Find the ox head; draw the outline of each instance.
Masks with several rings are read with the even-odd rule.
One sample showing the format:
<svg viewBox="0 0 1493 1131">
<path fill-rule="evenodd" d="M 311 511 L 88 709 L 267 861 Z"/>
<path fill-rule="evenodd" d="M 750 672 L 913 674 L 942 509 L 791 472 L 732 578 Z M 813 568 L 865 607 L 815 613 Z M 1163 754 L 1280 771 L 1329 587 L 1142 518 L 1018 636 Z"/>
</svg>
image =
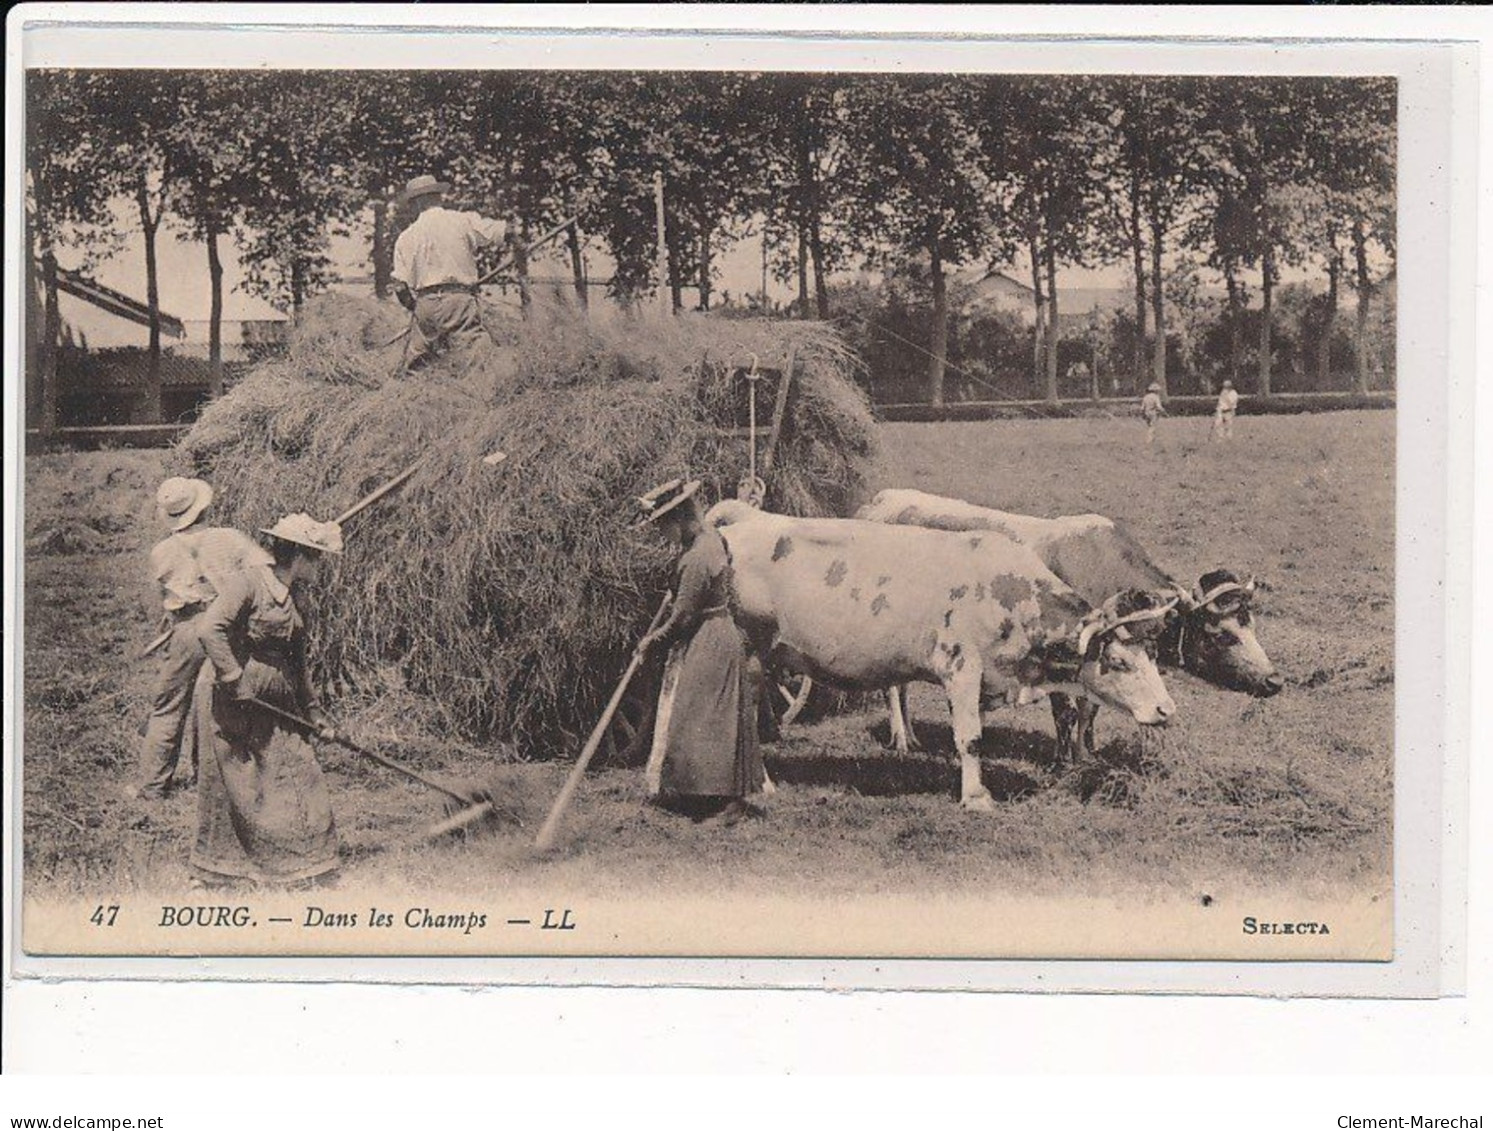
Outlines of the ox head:
<svg viewBox="0 0 1493 1131">
<path fill-rule="evenodd" d="M 1214 685 L 1268 698 L 1281 691 L 1285 683 L 1256 636 L 1251 605 L 1255 589 L 1253 577 L 1244 583 L 1230 570 L 1216 570 L 1202 575 L 1193 594 L 1185 595 L 1178 650 L 1183 668 Z"/>
<path fill-rule="evenodd" d="M 1141 590 L 1130 589 L 1121 592 L 1081 620 L 1077 629 L 1077 653 L 1080 658 L 1078 678 L 1085 691 L 1113 708 L 1130 714 L 1142 725 L 1162 725 L 1176 713 L 1176 705 L 1166 688 L 1154 660 L 1155 643 L 1175 602 L 1165 602 Z"/>
<path fill-rule="evenodd" d="M 1029 685 L 1043 684 L 1089 695 L 1115 709 L 1132 715 L 1142 725 L 1160 725 L 1176 714 L 1176 707 L 1163 682 L 1154 659 L 1155 644 L 1176 601 L 1165 601 L 1143 590 L 1128 589 L 1113 597 L 1100 608 L 1088 611 L 1068 622 L 1067 634 L 1060 640 L 1049 639 L 1034 649 L 1018 670 L 1023 682 Z"/>
</svg>

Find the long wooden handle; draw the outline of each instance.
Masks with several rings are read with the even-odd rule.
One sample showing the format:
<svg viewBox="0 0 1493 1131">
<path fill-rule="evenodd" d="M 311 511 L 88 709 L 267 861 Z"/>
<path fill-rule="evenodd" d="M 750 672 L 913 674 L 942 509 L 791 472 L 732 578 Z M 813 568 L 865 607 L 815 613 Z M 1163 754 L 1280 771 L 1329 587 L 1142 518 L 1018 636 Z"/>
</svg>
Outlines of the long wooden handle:
<svg viewBox="0 0 1493 1131">
<path fill-rule="evenodd" d="M 397 488 L 410 478 L 425 460 L 423 458 L 407 468 L 398 475 L 362 498 L 332 521 L 340 526 Z"/>
<path fill-rule="evenodd" d="M 464 828 L 496 812 L 496 807 L 490 800 L 467 807 L 430 826 L 422 832 L 422 837 L 427 840 L 434 840 Z"/>
<path fill-rule="evenodd" d="M 576 219 L 571 217 L 535 240 L 524 246 L 524 253 L 528 254 L 554 239 L 575 225 Z M 510 255 L 501 260 L 494 269 L 481 277 L 475 285 L 479 287 L 490 283 L 511 266 L 515 257 Z"/>
<path fill-rule="evenodd" d="M 452 789 L 447 786 L 377 752 L 361 746 L 339 735 L 330 741 L 360 756 L 367 758 L 463 805 L 470 805 L 472 799 Z M 320 729 L 309 720 L 259 699 L 251 697 L 246 701 L 281 719 L 313 734 L 318 733 Z"/>
<path fill-rule="evenodd" d="M 144 648 L 140 653 L 138 658 L 143 660 L 156 651 L 168 642 L 173 634 L 174 629 L 168 628 L 159 635 Z"/>
<path fill-rule="evenodd" d="M 631 679 L 642 662 L 645 653 L 641 640 L 602 715 L 592 732 L 536 838 L 535 847 L 543 852 L 553 846 L 559 823 L 570 803 L 600 742 L 618 707 Z M 666 594 L 648 628 L 649 634 L 660 625 L 672 599 L 672 594 Z"/>
</svg>

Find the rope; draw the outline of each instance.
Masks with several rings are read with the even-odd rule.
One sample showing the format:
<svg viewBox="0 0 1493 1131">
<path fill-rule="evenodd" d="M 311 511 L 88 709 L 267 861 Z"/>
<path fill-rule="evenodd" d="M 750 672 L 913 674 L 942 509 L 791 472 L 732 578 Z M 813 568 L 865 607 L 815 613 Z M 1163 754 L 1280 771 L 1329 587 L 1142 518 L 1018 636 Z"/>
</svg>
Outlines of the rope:
<svg viewBox="0 0 1493 1131">
<path fill-rule="evenodd" d="M 993 392 L 998 399 L 1013 402 L 1020 402 L 1022 398 L 1006 393 L 990 382 L 966 370 L 950 361 L 945 357 L 942 362 L 946 367 Z M 850 313 L 845 316 L 855 319 L 871 328 L 886 334 L 911 347 L 929 358 L 937 359 L 937 355 L 911 340 L 859 314 Z M 1044 418 L 1040 412 L 1025 405 L 1015 405 L 1036 418 Z M 1114 415 L 1106 409 L 1100 409 L 1106 418 L 1115 419 Z"/>
</svg>

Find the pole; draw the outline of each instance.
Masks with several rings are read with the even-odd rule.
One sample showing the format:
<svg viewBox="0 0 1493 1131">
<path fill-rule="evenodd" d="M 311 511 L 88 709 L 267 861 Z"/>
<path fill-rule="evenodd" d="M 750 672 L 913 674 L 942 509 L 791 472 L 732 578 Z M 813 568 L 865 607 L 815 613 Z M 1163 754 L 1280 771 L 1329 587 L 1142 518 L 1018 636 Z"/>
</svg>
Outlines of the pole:
<svg viewBox="0 0 1493 1131">
<path fill-rule="evenodd" d="M 654 180 L 657 249 L 656 256 L 656 268 L 660 310 L 665 317 L 672 315 L 672 307 L 666 231 L 664 191 L 664 180 L 662 171 L 655 171 Z"/>
<path fill-rule="evenodd" d="M 593 730 L 535 840 L 535 848 L 543 851 L 550 849 L 554 843 L 560 820 L 568 807 L 610 723 L 633 676 L 643 660 L 644 652 L 641 643 L 635 648 L 628 666 L 616 687 L 602 715 Z M 672 599 L 672 594 L 666 594 L 648 628 L 649 634 L 661 623 Z"/>
</svg>

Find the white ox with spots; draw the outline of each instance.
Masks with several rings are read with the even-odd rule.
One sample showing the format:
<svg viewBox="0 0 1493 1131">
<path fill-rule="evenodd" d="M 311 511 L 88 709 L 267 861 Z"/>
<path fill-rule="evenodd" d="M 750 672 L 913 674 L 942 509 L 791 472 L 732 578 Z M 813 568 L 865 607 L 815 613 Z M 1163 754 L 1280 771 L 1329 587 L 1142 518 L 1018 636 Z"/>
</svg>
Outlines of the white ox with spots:
<svg viewBox="0 0 1493 1131">
<path fill-rule="evenodd" d="M 912 489 L 885 489 L 856 514 L 862 520 L 958 532 L 991 532 L 1031 550 L 1046 566 L 1091 602 L 1101 600 L 1126 589 L 1144 590 L 1156 595 L 1176 595 L 1180 600 L 1168 614 L 1158 634 L 1158 650 L 1164 663 L 1181 667 L 1215 686 L 1263 697 L 1275 696 L 1285 684 L 1255 634 L 1251 609 L 1254 586 L 1227 569 L 1204 573 L 1190 594 L 1150 559 L 1138 543 L 1112 519 L 1096 514 L 1041 518 L 1001 511 Z M 1062 693 L 1053 697 L 1053 712 L 1063 753 L 1069 757 L 1093 750 L 1093 705 L 1080 702 L 1076 707 Z M 889 698 L 893 743 L 904 751 L 910 742 L 904 722 L 905 700 L 894 692 Z"/>
<path fill-rule="evenodd" d="M 994 808 L 971 748 L 981 734 L 981 700 L 1023 701 L 1039 690 L 1064 689 L 1098 699 L 1150 726 L 1166 722 L 1176 708 L 1146 650 L 1126 643 L 1126 619 L 1110 609 L 1093 609 L 1027 550 L 1006 539 L 844 519 L 800 519 L 768 514 L 733 500 L 716 505 L 707 517 L 720 531 L 731 555 L 736 615 L 761 658 L 843 687 L 871 689 L 918 680 L 942 684 L 950 703 L 955 744 L 961 760 L 961 797 L 965 807 Z"/>
</svg>

